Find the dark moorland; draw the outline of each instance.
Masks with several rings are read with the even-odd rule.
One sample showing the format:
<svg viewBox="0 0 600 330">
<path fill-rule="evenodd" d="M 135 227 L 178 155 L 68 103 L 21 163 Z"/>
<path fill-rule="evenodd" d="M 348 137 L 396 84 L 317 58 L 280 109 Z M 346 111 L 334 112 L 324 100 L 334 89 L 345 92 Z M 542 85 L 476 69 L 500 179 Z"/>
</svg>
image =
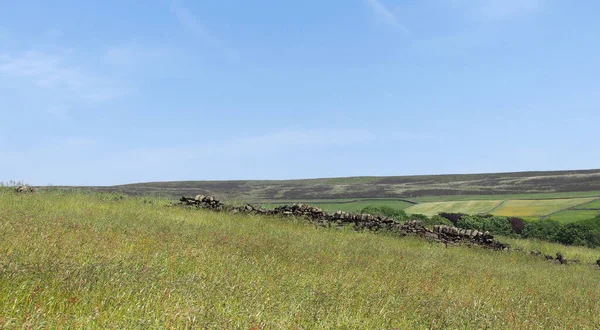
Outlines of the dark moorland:
<svg viewBox="0 0 600 330">
<path fill-rule="evenodd" d="M 600 169 L 588 170 L 529 172 L 446 175 L 395 176 L 391 177 L 356 177 L 294 180 L 258 180 L 151 182 L 104 187 L 81 187 L 99 191 L 119 192 L 134 195 L 154 195 L 169 198 L 199 194 L 216 195 L 225 200 L 256 202 L 291 200 L 332 200 L 366 198 L 401 198 L 412 199 L 425 196 L 490 195 L 558 193 L 600 191 Z"/>
</svg>

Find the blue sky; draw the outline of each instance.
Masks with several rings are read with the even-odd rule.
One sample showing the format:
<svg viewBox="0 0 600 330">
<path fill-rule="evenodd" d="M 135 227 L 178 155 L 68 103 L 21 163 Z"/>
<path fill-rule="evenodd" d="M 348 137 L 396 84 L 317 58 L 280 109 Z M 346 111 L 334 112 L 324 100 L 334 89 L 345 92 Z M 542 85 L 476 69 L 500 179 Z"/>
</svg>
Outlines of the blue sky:
<svg viewBox="0 0 600 330">
<path fill-rule="evenodd" d="M 0 181 L 21 180 L 38 185 L 105 185 L 149 181 L 232 179 L 275 179 L 371 175 L 398 175 L 599 168 L 600 164 L 599 142 L 600 104 L 600 2 L 544 0 L 420 0 L 188 1 L 22 1 L 0 2 Z"/>
</svg>

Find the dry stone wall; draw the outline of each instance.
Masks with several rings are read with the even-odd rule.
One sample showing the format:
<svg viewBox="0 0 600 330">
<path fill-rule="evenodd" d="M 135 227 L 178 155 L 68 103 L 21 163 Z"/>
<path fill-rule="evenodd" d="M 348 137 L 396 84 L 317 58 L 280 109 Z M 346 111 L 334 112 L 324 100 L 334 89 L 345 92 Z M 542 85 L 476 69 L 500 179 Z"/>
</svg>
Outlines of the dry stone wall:
<svg viewBox="0 0 600 330">
<path fill-rule="evenodd" d="M 330 214 L 317 207 L 304 204 L 287 205 L 278 207 L 273 210 L 266 210 L 259 206 L 248 204 L 237 206 L 225 205 L 213 196 L 198 195 L 194 198 L 182 197 L 179 204 L 222 212 L 279 216 L 286 216 L 301 217 L 306 219 L 317 226 L 330 227 L 352 226 L 355 230 L 383 231 L 395 233 L 402 236 L 412 235 L 448 245 L 462 244 L 475 245 L 497 250 L 509 250 L 509 245 L 496 241 L 490 233 L 473 230 L 468 230 L 447 226 L 434 226 L 433 230 L 424 226 L 418 221 L 400 222 L 392 218 L 367 214 L 354 214 L 340 211 Z"/>
<path fill-rule="evenodd" d="M 23 186 L 19 186 L 16 188 L 16 192 L 21 193 L 33 193 L 36 191 L 35 188 L 28 185 L 21 185 Z"/>
</svg>

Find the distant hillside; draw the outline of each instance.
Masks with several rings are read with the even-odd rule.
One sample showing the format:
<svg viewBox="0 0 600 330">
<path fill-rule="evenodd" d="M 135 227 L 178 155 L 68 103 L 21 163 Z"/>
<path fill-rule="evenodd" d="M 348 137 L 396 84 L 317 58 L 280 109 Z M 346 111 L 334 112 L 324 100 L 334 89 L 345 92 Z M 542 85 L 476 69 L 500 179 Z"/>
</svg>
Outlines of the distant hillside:
<svg viewBox="0 0 600 330">
<path fill-rule="evenodd" d="M 590 170 L 531 172 L 439 175 L 380 177 L 359 177 L 289 180 L 190 181 L 172 182 L 155 182 L 131 184 L 108 187 L 93 187 L 94 190 L 118 191 L 130 194 L 153 194 L 167 197 L 190 196 L 198 193 L 215 195 L 227 200 L 252 201 L 301 200 L 347 199 L 368 198 L 412 198 L 428 196 L 482 195 L 549 193 L 600 191 L 600 169 Z"/>
</svg>

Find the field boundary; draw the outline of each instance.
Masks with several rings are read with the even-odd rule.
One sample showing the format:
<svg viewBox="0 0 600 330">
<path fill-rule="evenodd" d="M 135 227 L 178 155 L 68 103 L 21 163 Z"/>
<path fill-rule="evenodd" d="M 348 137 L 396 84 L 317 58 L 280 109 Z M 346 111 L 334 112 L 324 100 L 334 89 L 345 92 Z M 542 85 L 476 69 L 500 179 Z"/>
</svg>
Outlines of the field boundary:
<svg viewBox="0 0 600 330">
<path fill-rule="evenodd" d="M 578 208 L 573 208 L 576 210 L 595 210 L 600 211 L 600 208 L 583 209 L 579 209 L 578 207 L 581 207 L 586 205 L 594 203 L 598 201 L 600 201 L 600 198 L 593 200 L 587 203 L 581 204 L 580 204 L 576 206 Z"/>
<path fill-rule="evenodd" d="M 500 203 L 488 211 L 487 214 L 492 214 L 493 211 L 499 208 L 504 205 L 507 201 L 511 201 L 508 199 L 506 200 L 504 200 Z"/>
<path fill-rule="evenodd" d="M 577 208 L 585 205 L 590 204 L 600 200 L 600 198 L 596 199 L 595 199 L 586 203 L 579 204 L 571 207 L 556 211 L 546 215 L 540 217 L 540 220 L 543 220 L 548 218 L 557 213 L 572 210 L 579 210 L 583 211 L 588 210 L 594 211 L 595 209 L 579 209 Z M 600 210 L 600 209 L 596 209 L 597 210 Z"/>
</svg>

